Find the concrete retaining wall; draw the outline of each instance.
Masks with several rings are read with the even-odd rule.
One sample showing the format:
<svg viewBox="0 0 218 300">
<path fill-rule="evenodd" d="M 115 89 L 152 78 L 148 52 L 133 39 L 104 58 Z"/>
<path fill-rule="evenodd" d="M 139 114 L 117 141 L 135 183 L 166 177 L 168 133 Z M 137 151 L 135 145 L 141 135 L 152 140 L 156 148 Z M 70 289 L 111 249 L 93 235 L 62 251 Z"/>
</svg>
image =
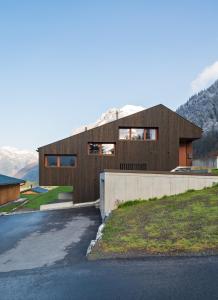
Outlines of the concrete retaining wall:
<svg viewBox="0 0 218 300">
<path fill-rule="evenodd" d="M 172 195 L 182 193 L 190 189 L 196 189 L 196 190 L 211 186 L 215 183 L 218 183 L 218 176 L 199 175 L 171 174 L 131 173 L 105 172 L 100 174 L 100 208 L 102 217 L 108 216 L 110 212 L 116 208 L 119 203 L 137 199 L 147 199 L 157 197 L 161 197 L 165 195 Z"/>
</svg>

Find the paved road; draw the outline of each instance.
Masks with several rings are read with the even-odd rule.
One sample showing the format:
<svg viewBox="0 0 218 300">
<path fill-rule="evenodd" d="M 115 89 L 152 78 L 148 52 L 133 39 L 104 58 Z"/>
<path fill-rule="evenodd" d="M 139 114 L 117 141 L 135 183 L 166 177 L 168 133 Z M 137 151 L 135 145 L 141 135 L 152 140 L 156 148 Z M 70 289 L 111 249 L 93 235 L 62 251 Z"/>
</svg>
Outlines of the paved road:
<svg viewBox="0 0 218 300">
<path fill-rule="evenodd" d="M 86 209 L 45 212 L 4 217 L 0 217 L 0 300 L 11 299 L 47 299 L 51 300 L 68 299 L 146 299 L 158 299 L 197 300 L 206 299 L 210 300 L 218 299 L 218 257 L 180 258 L 158 258 L 134 260 L 116 260 L 92 262 L 87 262 L 84 256 L 89 240 L 95 236 L 95 232 L 100 222 L 98 210 Z"/>
</svg>

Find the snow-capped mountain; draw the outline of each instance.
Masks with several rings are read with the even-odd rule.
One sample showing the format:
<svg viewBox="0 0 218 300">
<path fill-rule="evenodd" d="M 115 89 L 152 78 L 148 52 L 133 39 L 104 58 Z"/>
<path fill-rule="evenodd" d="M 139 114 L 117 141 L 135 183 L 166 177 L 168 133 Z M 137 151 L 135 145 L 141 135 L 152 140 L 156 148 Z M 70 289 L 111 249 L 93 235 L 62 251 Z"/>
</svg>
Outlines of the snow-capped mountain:
<svg viewBox="0 0 218 300">
<path fill-rule="evenodd" d="M 105 113 L 104 112 L 101 116 L 97 121 L 91 124 L 82 126 L 74 130 L 73 129 L 73 134 L 76 134 L 85 131 L 86 129 L 88 130 L 105 124 L 113 121 L 117 119 L 118 118 L 122 118 L 129 115 L 136 113 L 145 109 L 145 108 L 141 106 L 127 105 L 126 105 L 121 108 L 112 108 L 108 109 Z"/>
<path fill-rule="evenodd" d="M 16 176 L 17 173 L 22 169 L 29 165 L 36 166 L 38 162 L 38 155 L 36 151 L 25 150 L 21 150 L 16 148 L 10 147 L 0 147 L 0 173 L 5 175 L 12 176 Z"/>
</svg>

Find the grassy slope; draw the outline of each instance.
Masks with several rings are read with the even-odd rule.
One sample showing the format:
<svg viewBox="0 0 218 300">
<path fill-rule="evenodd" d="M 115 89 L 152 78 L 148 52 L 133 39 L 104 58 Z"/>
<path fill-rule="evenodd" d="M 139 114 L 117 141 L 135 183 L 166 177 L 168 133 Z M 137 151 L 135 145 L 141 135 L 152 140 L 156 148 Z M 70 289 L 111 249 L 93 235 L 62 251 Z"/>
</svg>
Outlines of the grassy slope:
<svg viewBox="0 0 218 300">
<path fill-rule="evenodd" d="M 4 206 L 0 207 L 0 213 L 5 212 L 11 212 L 12 210 L 20 205 L 20 203 L 10 203 Z"/>
<path fill-rule="evenodd" d="M 138 255 L 155 254 L 164 254 L 201 253 L 207 252 L 218 253 L 218 186 L 199 191 L 189 191 L 183 194 L 145 201 L 138 201 L 125 203 L 112 213 L 107 222 L 104 230 L 103 239 L 97 243 L 90 258 L 102 257 Z"/>
</svg>

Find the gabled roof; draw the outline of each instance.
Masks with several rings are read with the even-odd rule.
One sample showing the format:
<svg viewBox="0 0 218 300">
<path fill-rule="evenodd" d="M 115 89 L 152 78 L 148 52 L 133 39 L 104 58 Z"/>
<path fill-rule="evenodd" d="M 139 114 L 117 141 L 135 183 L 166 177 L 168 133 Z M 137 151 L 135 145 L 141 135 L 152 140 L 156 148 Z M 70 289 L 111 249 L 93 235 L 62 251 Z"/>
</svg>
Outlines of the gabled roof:
<svg viewBox="0 0 218 300">
<path fill-rule="evenodd" d="M 154 109 L 160 108 L 164 110 L 168 110 L 171 113 L 175 115 L 180 119 L 183 120 L 192 126 L 193 126 L 201 130 L 201 132 L 203 131 L 202 128 L 201 128 L 192 122 L 183 117 L 176 112 L 170 109 L 164 105 L 163 104 L 159 104 L 145 109 L 141 111 L 134 113 L 118 119 L 117 120 L 113 120 L 99 126 L 93 127 L 85 131 L 80 132 L 72 135 L 68 137 L 48 144 L 43 146 L 38 147 L 37 151 L 42 148 L 46 147 L 53 144 L 57 142 L 61 142 L 75 136 L 82 135 L 84 135 L 83 134 L 96 129 L 102 127 L 106 126 L 111 123 L 116 122 L 123 120 L 128 119 L 144 112 L 147 112 Z"/>
<path fill-rule="evenodd" d="M 0 186 L 9 185 L 15 185 L 25 183 L 25 180 L 19 179 L 12 177 L 11 177 L 4 175 L 0 174 Z"/>
</svg>

